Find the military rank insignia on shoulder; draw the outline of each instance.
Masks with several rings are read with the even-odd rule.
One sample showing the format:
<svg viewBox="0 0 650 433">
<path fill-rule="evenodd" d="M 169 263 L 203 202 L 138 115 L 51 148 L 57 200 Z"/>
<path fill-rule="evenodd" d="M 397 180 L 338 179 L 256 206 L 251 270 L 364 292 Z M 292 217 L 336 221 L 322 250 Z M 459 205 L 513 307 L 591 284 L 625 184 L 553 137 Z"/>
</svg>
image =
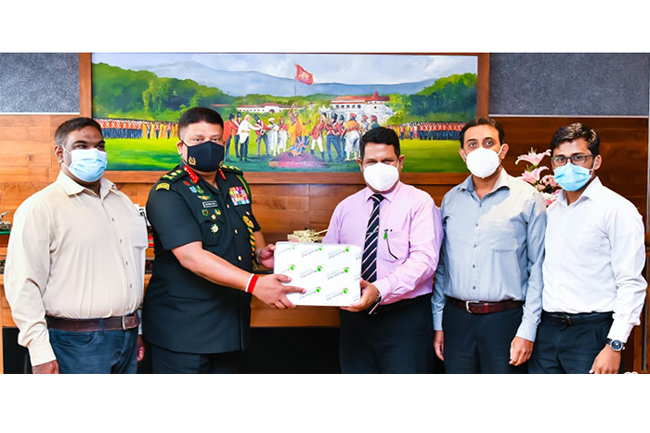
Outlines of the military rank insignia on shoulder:
<svg viewBox="0 0 650 433">
<path fill-rule="evenodd" d="M 223 164 L 222 164 L 221 168 L 223 171 L 230 172 L 237 174 L 243 174 L 243 171 L 237 167 L 229 165 Z"/>
<path fill-rule="evenodd" d="M 161 176 L 161 180 L 165 179 L 166 180 L 174 181 L 182 177 L 181 175 L 185 173 L 182 169 L 175 169 Z"/>
<path fill-rule="evenodd" d="M 170 188 L 170 184 L 165 182 L 160 182 L 156 187 L 156 191 L 161 190 L 169 190 Z"/>
</svg>

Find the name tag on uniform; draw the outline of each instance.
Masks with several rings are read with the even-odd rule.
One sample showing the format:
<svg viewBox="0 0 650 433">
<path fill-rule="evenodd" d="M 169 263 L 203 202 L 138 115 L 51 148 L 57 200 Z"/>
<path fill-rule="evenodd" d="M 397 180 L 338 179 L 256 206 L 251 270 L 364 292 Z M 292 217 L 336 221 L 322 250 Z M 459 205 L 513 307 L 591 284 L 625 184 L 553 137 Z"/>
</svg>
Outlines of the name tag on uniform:
<svg viewBox="0 0 650 433">
<path fill-rule="evenodd" d="M 213 208 L 218 207 L 218 205 L 216 201 L 206 201 L 202 203 L 204 209 L 205 208 Z"/>
<path fill-rule="evenodd" d="M 234 205 L 239 205 L 250 204 L 250 199 L 248 195 L 246 190 L 242 187 L 232 187 L 229 189 L 229 193 Z"/>
</svg>

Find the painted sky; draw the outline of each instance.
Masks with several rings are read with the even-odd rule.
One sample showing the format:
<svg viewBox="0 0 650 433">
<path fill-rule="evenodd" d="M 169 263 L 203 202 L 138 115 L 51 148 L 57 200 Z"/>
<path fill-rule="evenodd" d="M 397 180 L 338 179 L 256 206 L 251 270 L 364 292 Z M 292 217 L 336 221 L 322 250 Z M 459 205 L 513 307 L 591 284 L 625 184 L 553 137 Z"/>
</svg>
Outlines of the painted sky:
<svg viewBox="0 0 650 433">
<path fill-rule="evenodd" d="M 233 54 L 159 53 L 93 53 L 93 63 L 106 63 L 126 69 L 139 70 L 152 66 L 188 61 L 195 61 L 217 70 L 238 71 L 255 71 L 282 78 L 294 78 L 296 70 L 294 64 L 298 64 L 314 75 L 314 83 L 373 84 L 398 84 L 408 82 L 415 82 L 467 72 L 477 73 L 477 61 L 475 56 L 384 55 L 361 54 Z"/>
</svg>

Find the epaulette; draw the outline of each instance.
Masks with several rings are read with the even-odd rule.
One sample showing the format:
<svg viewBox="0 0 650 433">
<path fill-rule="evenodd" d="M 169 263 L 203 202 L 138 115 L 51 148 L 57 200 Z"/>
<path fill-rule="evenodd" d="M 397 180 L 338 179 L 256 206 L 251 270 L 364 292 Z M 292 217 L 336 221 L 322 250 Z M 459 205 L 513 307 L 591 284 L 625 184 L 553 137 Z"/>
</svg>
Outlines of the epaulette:
<svg viewBox="0 0 650 433">
<path fill-rule="evenodd" d="M 172 170 L 161 176 L 162 177 L 158 180 L 161 181 L 165 181 L 174 182 L 182 178 L 187 174 L 184 170 L 179 168 L 176 168 Z"/>
<path fill-rule="evenodd" d="M 221 170 L 234 173 L 239 175 L 243 174 L 243 171 L 237 167 L 229 165 L 223 164 L 221 166 Z"/>
</svg>

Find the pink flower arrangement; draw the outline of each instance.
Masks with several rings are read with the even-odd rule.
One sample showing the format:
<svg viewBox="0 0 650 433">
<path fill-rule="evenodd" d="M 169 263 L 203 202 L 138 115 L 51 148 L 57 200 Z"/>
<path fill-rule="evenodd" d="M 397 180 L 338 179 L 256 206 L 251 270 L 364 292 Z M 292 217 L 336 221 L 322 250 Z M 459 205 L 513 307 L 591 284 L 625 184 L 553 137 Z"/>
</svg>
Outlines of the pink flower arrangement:
<svg viewBox="0 0 650 433">
<path fill-rule="evenodd" d="M 538 167 L 530 171 L 525 171 L 522 175 L 522 179 L 527 182 L 538 186 L 538 190 L 541 185 L 540 179 L 540 175 L 541 171 L 547 170 L 548 168 L 544 166 Z M 550 177 L 548 175 L 543 178 Z"/>
<path fill-rule="evenodd" d="M 535 149 L 531 149 L 531 151 L 527 154 L 519 156 L 516 161 L 516 165 L 521 161 L 525 161 L 529 163 L 525 170 L 520 177 L 523 180 L 529 183 L 542 193 L 546 201 L 546 205 L 548 206 L 557 200 L 557 195 L 560 190 L 558 186 L 554 181 L 552 174 L 548 174 L 542 177 L 542 172 L 549 169 L 548 167 L 539 165 L 545 156 L 551 156 L 550 149 L 541 153 L 537 153 Z"/>
<path fill-rule="evenodd" d="M 527 161 L 533 166 L 537 167 L 541 161 L 545 156 L 550 156 L 550 149 L 542 153 L 536 153 L 535 149 L 531 149 L 531 151 L 527 154 L 519 156 L 516 162 L 517 165 L 521 161 Z"/>
</svg>

